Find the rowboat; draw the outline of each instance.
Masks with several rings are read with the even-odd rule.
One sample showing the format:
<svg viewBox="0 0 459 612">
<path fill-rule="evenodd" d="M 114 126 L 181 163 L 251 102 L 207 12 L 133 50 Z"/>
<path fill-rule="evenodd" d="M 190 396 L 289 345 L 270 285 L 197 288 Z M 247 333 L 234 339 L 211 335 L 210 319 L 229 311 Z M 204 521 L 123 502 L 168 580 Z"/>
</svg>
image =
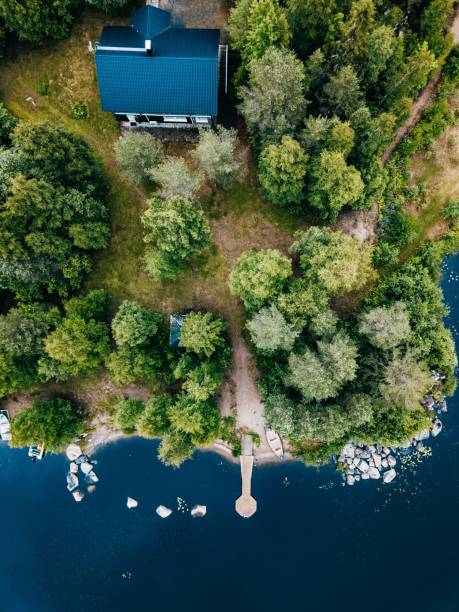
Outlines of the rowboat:
<svg viewBox="0 0 459 612">
<path fill-rule="evenodd" d="M 284 455 L 283 445 L 279 434 L 273 430 L 269 429 L 265 429 L 267 441 L 273 453 L 278 457 L 282 459 Z"/>
</svg>

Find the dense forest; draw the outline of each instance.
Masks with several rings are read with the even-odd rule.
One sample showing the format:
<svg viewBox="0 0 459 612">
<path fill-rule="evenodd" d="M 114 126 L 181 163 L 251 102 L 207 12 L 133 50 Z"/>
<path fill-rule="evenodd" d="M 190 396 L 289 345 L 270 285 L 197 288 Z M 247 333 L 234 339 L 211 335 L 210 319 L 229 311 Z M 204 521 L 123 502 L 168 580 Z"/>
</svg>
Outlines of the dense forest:
<svg viewBox="0 0 459 612">
<path fill-rule="evenodd" d="M 409 180 L 408 157 L 429 146 L 457 119 L 448 102 L 459 84 L 459 53 L 447 31 L 454 3 L 450 0 L 415 1 L 357 0 L 238 0 L 230 10 L 228 22 L 229 39 L 236 68 L 232 85 L 239 114 L 238 127 L 249 135 L 260 194 L 269 203 L 298 221 L 288 255 L 274 248 L 245 251 L 237 260 L 228 279 L 229 291 L 243 303 L 246 317 L 244 333 L 256 357 L 261 376 L 258 382 L 268 425 L 289 440 L 292 451 L 309 463 L 324 462 L 350 440 L 364 444 L 401 445 L 430 425 L 433 416 L 421 406 L 427 394 L 439 397 L 454 390 L 456 358 L 452 336 L 442 323 L 446 310 L 438 283 L 442 258 L 457 249 L 459 205 L 453 202 L 443 212 L 448 235 L 409 251 L 415 229 L 406 205 L 428 200 L 426 188 Z M 0 105 L 0 287 L 5 297 L 0 323 L 0 397 L 94 376 L 103 368 L 116 386 L 147 385 L 151 397 L 146 402 L 126 396 L 112 407 L 113 426 L 129 434 L 163 438 L 158 455 L 167 464 L 178 465 L 197 448 L 225 436 L 237 450 L 237 437 L 220 416 L 217 399 L 232 356 L 226 322 L 220 315 L 197 308 L 185 314 L 178 349 L 170 346 L 165 315 L 130 299 L 114 304 L 104 290 L 83 291 L 95 254 L 106 248 L 110 240 L 108 178 L 102 162 L 83 138 L 57 124 L 21 121 Z M 201 130 L 197 144 L 187 157 L 169 155 L 161 142 L 146 132 L 131 131 L 115 143 L 114 158 L 127 183 L 146 194 L 140 220 L 145 244 L 142 268 L 154 282 L 172 282 L 213 254 L 211 223 L 202 194 L 206 185 L 212 194 L 230 192 L 249 175 L 236 128 Z M 73 400 L 56 397 L 37 400 L 13 419 L 13 445 L 44 441 L 50 450 L 59 450 L 82 430 L 91 410 Z M 49 6 L 35 0 L 21 2 L 0 2 L 0 22 L 5 41 L 36 43 L 66 37 L 82 4 L 73 0 L 60 0 Z M 432 103 L 390 159 L 381 159 L 429 78 L 442 72 Z M 372 211 L 374 222 L 372 239 L 362 242 L 335 227 L 339 216 L 354 211 Z M 123 0 L 86 0 L 100 10 L 117 12 L 130 6 Z"/>
</svg>

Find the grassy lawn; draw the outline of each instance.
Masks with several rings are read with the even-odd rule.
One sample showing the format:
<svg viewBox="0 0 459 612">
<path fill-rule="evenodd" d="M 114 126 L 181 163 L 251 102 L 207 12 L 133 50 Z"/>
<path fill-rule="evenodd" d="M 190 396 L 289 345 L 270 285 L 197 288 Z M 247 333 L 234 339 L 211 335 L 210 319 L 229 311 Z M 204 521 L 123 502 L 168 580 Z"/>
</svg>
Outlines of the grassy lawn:
<svg viewBox="0 0 459 612">
<path fill-rule="evenodd" d="M 448 228 L 443 218 L 443 209 L 452 202 L 459 200 L 459 124 L 450 127 L 429 151 L 416 154 L 411 160 L 410 167 L 413 183 L 424 183 L 429 190 L 425 204 L 420 208 L 409 208 L 408 211 L 411 215 L 413 220 L 416 234 L 414 239 L 404 254 L 405 258 L 416 250 L 423 241 L 437 238 L 446 233 Z M 459 108 L 459 94 L 451 100 L 451 108 Z"/>
<path fill-rule="evenodd" d="M 107 202 L 111 211 L 112 239 L 109 248 L 97 256 L 93 270 L 86 282 L 86 288 L 103 288 L 111 294 L 115 305 L 125 298 L 135 299 L 143 304 L 168 312 L 186 307 L 203 307 L 224 313 L 235 331 L 239 331 L 242 311 L 227 289 L 227 277 L 232 265 L 242 251 L 252 248 L 276 247 L 285 251 L 292 240 L 291 236 L 298 223 L 298 219 L 262 201 L 258 194 L 253 168 L 249 162 L 249 173 L 245 183 L 226 193 L 206 191 L 205 208 L 212 226 L 214 243 L 211 251 L 191 266 L 189 273 L 173 282 L 154 283 L 144 273 L 142 267 L 143 244 L 140 214 L 145 207 L 146 197 L 144 192 L 127 184 L 120 175 L 114 158 L 113 145 L 120 136 L 113 115 L 100 111 L 94 59 L 87 49 L 89 41 L 95 42 L 107 18 L 99 13 L 88 10 L 77 22 L 69 39 L 40 48 L 23 47 L 18 49 L 17 56 L 4 62 L 0 76 L 0 93 L 8 107 L 25 120 L 36 122 L 47 120 L 72 130 L 85 137 L 103 159 L 111 184 Z M 89 119 L 77 121 L 73 118 L 71 107 L 76 102 L 83 102 L 89 110 Z M 182 147 L 171 147 L 171 152 L 188 155 L 189 144 Z M 40 95 L 45 84 L 48 89 L 47 95 Z"/>
</svg>

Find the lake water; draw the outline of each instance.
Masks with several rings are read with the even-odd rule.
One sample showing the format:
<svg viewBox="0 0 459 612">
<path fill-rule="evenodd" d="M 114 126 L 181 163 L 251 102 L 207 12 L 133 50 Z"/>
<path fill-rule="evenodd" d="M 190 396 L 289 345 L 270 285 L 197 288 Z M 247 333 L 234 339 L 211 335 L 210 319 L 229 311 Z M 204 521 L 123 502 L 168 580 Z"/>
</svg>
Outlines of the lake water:
<svg viewBox="0 0 459 612">
<path fill-rule="evenodd" d="M 307 612 L 346 612 L 359 608 L 378 611 L 459 612 L 459 394 L 449 400 L 442 434 L 431 443 L 432 456 L 410 461 L 390 486 L 373 480 L 345 488 L 333 468 L 308 469 L 298 462 L 254 469 L 252 491 L 258 502 L 258 514 L 245 521 L 234 512 L 234 502 L 240 493 L 240 469 L 211 453 L 198 453 L 178 471 L 163 467 L 156 459 L 156 443 L 139 439 L 125 440 L 104 448 L 97 454 L 99 482 L 95 491 L 77 505 L 65 487 L 66 459 L 50 455 L 40 464 L 32 465 L 24 450 L 12 450 L 0 445 L 1 538 L 0 543 L 0 612 L 70 612 L 159 610 L 164 611 L 270 612 L 275 610 Z M 453 257 L 446 266 L 443 285 L 451 311 L 448 323 L 455 325 L 459 312 L 459 256 Z M 183 498 L 189 507 L 197 503 L 208 505 L 207 516 L 199 520 L 177 510 L 177 497 Z M 159 503 L 175 509 L 171 517 L 162 521 L 153 511 Z M 127 495 L 139 500 L 139 507 L 128 511 L 126 504 Z"/>
</svg>

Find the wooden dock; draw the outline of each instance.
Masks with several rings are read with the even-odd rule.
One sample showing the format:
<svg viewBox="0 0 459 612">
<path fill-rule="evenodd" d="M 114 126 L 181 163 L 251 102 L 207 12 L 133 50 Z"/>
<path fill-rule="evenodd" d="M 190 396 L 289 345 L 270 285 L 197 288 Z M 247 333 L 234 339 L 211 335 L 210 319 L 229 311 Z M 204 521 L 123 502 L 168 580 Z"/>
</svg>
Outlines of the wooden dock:
<svg viewBox="0 0 459 612">
<path fill-rule="evenodd" d="M 253 443 L 251 435 L 244 435 L 242 439 L 242 445 L 240 460 L 242 484 L 242 494 L 236 501 L 235 507 L 238 514 L 244 518 L 250 518 L 257 510 L 257 503 L 251 494 L 251 483 L 253 464 Z"/>
</svg>

